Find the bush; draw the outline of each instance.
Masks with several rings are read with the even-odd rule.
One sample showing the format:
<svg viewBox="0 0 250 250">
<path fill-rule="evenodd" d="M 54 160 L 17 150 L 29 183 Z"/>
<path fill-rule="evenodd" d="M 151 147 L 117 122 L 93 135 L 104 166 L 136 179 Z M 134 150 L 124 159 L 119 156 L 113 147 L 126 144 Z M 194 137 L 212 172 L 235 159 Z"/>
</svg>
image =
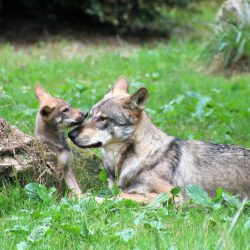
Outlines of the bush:
<svg viewBox="0 0 250 250">
<path fill-rule="evenodd" d="M 95 23 L 102 23 L 110 25 L 121 32 L 126 31 L 133 31 L 143 29 L 148 27 L 148 25 L 162 17 L 162 9 L 177 7 L 186 8 L 191 3 L 197 1 L 193 0 L 157 0 L 153 1 L 149 0 L 85 0 L 87 1 L 79 0 L 74 0 L 70 1 L 66 0 L 46 0 L 42 1 L 38 0 L 21 0 L 13 1 L 3 0 L 2 11 L 13 16 L 13 10 L 15 10 L 19 13 L 25 13 L 29 15 L 33 15 L 33 18 L 37 18 L 40 16 L 44 21 L 44 16 L 52 16 L 60 20 L 65 19 L 69 21 L 75 20 L 81 18 L 85 19 L 90 19 Z"/>
<path fill-rule="evenodd" d="M 223 26 L 214 33 L 214 36 L 206 48 L 206 53 L 209 59 L 210 65 L 215 63 L 214 67 L 225 69 L 246 70 L 250 70 L 250 31 L 249 27 L 245 27 L 239 28 L 232 24 L 228 24 Z"/>
<path fill-rule="evenodd" d="M 250 71 L 250 7 L 247 0 L 241 1 L 236 1 L 226 0 L 222 5 L 219 10 L 216 18 L 217 22 L 211 40 L 206 48 L 205 53 L 208 59 L 213 71 L 225 70 L 230 71 L 229 73 L 236 71 Z"/>
<path fill-rule="evenodd" d="M 108 23 L 118 28 L 120 28 L 124 31 L 131 30 L 139 30 L 148 27 L 148 24 L 154 22 L 162 17 L 162 9 L 169 7 L 173 7 L 177 6 L 182 7 L 186 7 L 194 0 L 159 0 L 155 1 L 147 0 L 123 0 L 117 1 L 90 0 L 85 6 L 85 12 L 90 15 L 91 15 L 101 23 Z"/>
</svg>

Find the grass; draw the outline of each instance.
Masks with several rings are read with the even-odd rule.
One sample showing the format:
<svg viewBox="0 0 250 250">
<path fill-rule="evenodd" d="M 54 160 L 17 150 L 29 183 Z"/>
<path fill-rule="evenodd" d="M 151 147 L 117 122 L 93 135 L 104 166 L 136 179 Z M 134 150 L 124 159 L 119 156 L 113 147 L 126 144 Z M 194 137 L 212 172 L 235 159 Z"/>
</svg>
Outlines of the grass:
<svg viewBox="0 0 250 250">
<path fill-rule="evenodd" d="M 38 105 L 34 95 L 34 85 L 39 82 L 53 94 L 68 100 L 73 106 L 87 110 L 101 98 L 118 76 L 125 75 L 130 79 L 131 93 L 141 86 L 146 86 L 151 94 L 147 109 L 153 121 L 167 133 L 185 139 L 194 139 L 222 143 L 227 143 L 250 147 L 250 112 L 249 99 L 250 93 L 249 74 L 236 75 L 228 79 L 221 75 L 211 75 L 204 73 L 201 69 L 202 62 L 197 60 L 204 48 L 204 41 L 199 38 L 182 40 L 174 39 L 167 44 L 162 43 L 146 44 L 140 47 L 125 43 L 121 45 L 116 43 L 84 46 L 74 41 L 62 41 L 36 44 L 32 46 L 15 48 L 11 45 L 5 44 L 0 45 L 0 114 L 10 123 L 30 134 L 34 134 L 34 123 Z M 172 204 L 164 204 L 152 210 L 132 202 L 106 199 L 102 204 L 98 204 L 93 197 L 79 201 L 71 201 L 66 198 L 57 199 L 53 196 L 45 201 L 31 200 L 19 184 L 13 185 L 7 184 L 0 188 L 0 249 L 213 249 L 222 247 L 217 245 L 221 238 L 225 244 L 224 249 L 250 249 L 250 216 L 248 204 L 240 215 L 230 235 L 227 233 L 238 206 L 228 199 L 217 208 L 201 204 L 189 204 L 177 210 Z"/>
<path fill-rule="evenodd" d="M 125 75 L 130 79 L 131 93 L 141 86 L 145 86 L 149 89 L 150 99 L 147 108 L 154 122 L 166 132 L 184 139 L 191 138 L 208 141 L 239 144 L 243 146 L 250 146 L 249 124 L 250 120 L 249 111 L 249 74 L 238 75 L 226 80 L 222 75 L 214 76 L 206 74 L 200 70 L 200 62 L 196 60 L 203 48 L 199 41 L 186 42 L 172 41 L 168 45 L 160 44 L 134 49 L 132 53 L 125 55 L 123 49 L 113 53 L 109 51 L 94 55 L 85 58 L 84 51 L 77 52 L 77 58 L 67 59 L 62 55 L 60 60 L 59 51 L 63 54 L 62 47 L 56 48 L 43 49 L 43 53 L 39 55 L 34 47 L 27 51 L 22 49 L 16 51 L 10 46 L 2 46 L 0 59 L 1 71 L 0 77 L 1 85 L 1 114 L 11 123 L 16 125 L 25 131 L 32 134 L 34 130 L 34 122 L 38 104 L 34 95 L 34 84 L 39 83 L 46 87 L 52 94 L 57 95 L 69 101 L 73 106 L 88 110 L 97 101 L 102 98 L 115 79 L 121 75 Z M 82 59 L 78 54 L 83 54 Z"/>
</svg>

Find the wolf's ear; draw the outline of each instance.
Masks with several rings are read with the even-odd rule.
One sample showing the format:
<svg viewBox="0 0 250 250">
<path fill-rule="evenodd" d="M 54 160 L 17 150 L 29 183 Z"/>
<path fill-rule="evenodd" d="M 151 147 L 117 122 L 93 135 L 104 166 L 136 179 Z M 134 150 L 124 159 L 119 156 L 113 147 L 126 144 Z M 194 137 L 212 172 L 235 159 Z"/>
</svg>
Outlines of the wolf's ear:
<svg viewBox="0 0 250 250">
<path fill-rule="evenodd" d="M 113 86 L 110 92 L 113 93 L 128 93 L 128 87 L 129 89 L 128 82 L 128 81 L 126 77 L 120 76 L 122 77 L 119 77 Z"/>
<path fill-rule="evenodd" d="M 49 117 L 49 116 L 55 109 L 55 107 L 51 107 L 47 105 L 43 107 L 42 107 L 40 111 L 40 115 L 44 118 L 45 118 L 45 119 Z"/>
<path fill-rule="evenodd" d="M 51 95 L 42 87 L 38 85 L 36 85 L 35 88 L 35 94 L 37 98 L 39 101 L 40 102 L 49 97 L 51 97 Z"/>
<path fill-rule="evenodd" d="M 134 94 L 130 97 L 130 106 L 132 107 L 136 107 L 140 109 L 144 109 L 145 106 L 147 102 L 148 98 L 148 92 L 146 88 L 143 87 L 141 88 Z"/>
</svg>

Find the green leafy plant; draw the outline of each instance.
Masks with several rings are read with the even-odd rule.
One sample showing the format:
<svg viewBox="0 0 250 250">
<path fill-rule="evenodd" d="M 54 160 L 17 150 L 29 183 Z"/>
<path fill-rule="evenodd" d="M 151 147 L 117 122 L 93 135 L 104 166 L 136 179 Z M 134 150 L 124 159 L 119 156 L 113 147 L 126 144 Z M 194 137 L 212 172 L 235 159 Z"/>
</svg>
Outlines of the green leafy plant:
<svg viewBox="0 0 250 250">
<path fill-rule="evenodd" d="M 117 233 L 116 232 L 116 236 L 120 236 L 121 239 L 126 242 L 130 240 L 135 235 L 136 231 L 132 228 L 127 228 L 129 229 L 125 229 Z"/>
<path fill-rule="evenodd" d="M 196 185 L 191 184 L 186 187 L 186 192 L 188 196 L 194 203 L 199 204 L 205 206 L 212 206 L 212 202 L 210 197 L 208 195 L 206 191 L 205 191 L 200 187 Z"/>
<path fill-rule="evenodd" d="M 160 194 L 150 203 L 145 207 L 149 210 L 153 210 L 158 209 L 161 207 L 162 207 L 163 204 L 168 202 L 169 198 L 166 193 L 162 193 Z"/>
<path fill-rule="evenodd" d="M 212 198 L 210 197 L 209 197 L 208 193 L 199 186 L 193 184 L 189 184 L 186 188 L 186 192 L 191 201 L 192 202 L 196 204 L 202 205 L 202 206 L 211 208 L 216 210 L 222 208 L 222 206 L 226 206 L 232 210 L 233 211 L 234 211 L 239 208 L 240 204 L 241 204 L 239 198 L 236 196 L 232 194 L 226 192 L 222 189 L 218 189 L 216 192 L 216 196 Z"/>
<path fill-rule="evenodd" d="M 239 71 L 250 70 L 250 29 L 248 26 L 240 28 L 232 24 L 226 24 L 217 29 L 212 36 L 212 38 L 208 44 L 205 49 L 204 54 L 209 63 L 214 69 L 214 71 L 222 69 L 230 69 Z"/>
<path fill-rule="evenodd" d="M 53 201 L 53 195 L 56 191 L 57 190 L 53 187 L 48 189 L 47 187 L 41 184 L 35 183 L 28 183 L 24 188 L 24 189 L 26 193 L 30 199 L 35 200 L 46 202 Z"/>
<path fill-rule="evenodd" d="M 28 237 L 28 240 L 33 243 L 33 242 L 40 241 L 45 235 L 49 228 L 49 225 L 47 224 L 45 225 L 39 225 L 33 228 L 33 229 Z"/>
</svg>

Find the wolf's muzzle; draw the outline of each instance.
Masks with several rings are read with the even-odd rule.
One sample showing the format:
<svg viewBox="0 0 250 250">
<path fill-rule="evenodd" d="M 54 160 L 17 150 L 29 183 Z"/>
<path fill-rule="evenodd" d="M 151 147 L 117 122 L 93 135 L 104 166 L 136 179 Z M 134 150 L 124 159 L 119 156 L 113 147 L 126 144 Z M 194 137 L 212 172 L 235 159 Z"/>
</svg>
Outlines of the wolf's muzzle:
<svg viewBox="0 0 250 250">
<path fill-rule="evenodd" d="M 75 139 L 79 134 L 81 130 L 81 127 L 78 127 L 74 129 L 68 133 L 68 135 L 71 141 L 74 142 L 75 142 Z"/>
</svg>

